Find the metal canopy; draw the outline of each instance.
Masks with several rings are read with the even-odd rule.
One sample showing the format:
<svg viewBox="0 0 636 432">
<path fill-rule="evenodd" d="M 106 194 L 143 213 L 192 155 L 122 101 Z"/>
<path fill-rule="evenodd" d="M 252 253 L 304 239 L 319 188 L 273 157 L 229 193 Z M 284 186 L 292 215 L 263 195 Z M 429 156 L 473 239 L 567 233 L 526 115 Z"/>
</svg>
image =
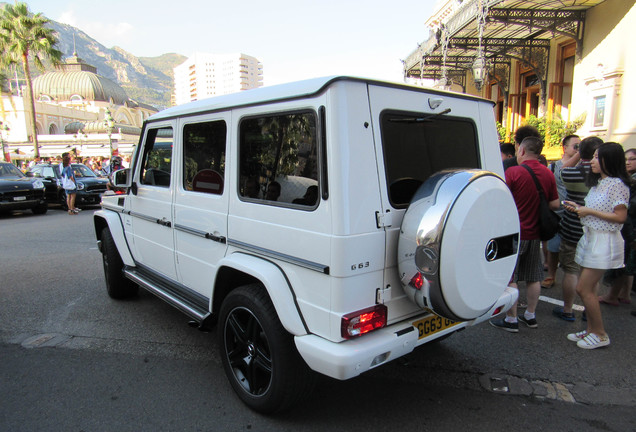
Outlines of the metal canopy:
<svg viewBox="0 0 636 432">
<path fill-rule="evenodd" d="M 470 71 L 481 49 L 489 76 L 503 86 L 507 93 L 511 59 L 515 59 L 534 71 L 540 81 L 544 99 L 545 95 L 548 57 L 551 39 L 560 36 L 568 36 L 577 42 L 577 56 L 581 54 L 585 15 L 586 10 L 599 4 L 605 0 L 466 0 L 446 21 L 440 24 L 436 32 L 432 32 L 429 38 L 404 60 L 404 78 L 435 79 L 444 78 L 465 88 L 466 71 Z M 460 75 L 464 77 L 460 83 L 457 79 Z M 482 20 L 480 45 L 480 22 Z"/>
</svg>

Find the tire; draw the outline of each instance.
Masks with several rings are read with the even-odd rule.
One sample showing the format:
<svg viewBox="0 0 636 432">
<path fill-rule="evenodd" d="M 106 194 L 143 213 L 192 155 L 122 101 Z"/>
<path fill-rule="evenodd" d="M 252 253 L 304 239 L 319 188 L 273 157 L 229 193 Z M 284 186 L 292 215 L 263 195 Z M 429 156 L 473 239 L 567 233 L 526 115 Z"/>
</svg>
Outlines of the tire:
<svg viewBox="0 0 636 432">
<path fill-rule="evenodd" d="M 62 209 L 64 210 L 68 210 L 68 206 L 66 200 L 66 194 L 63 189 L 59 194 L 58 197 L 58 201 L 61 206 Z"/>
<path fill-rule="evenodd" d="M 237 395 L 247 406 L 256 411 L 265 414 L 283 411 L 290 408 L 310 394 L 315 382 L 315 373 L 309 369 L 296 350 L 292 336 L 285 330 L 277 317 L 276 311 L 264 287 L 258 284 L 253 284 L 240 287 L 228 294 L 221 307 L 218 326 L 219 345 L 224 369 L 230 383 Z"/>
<path fill-rule="evenodd" d="M 398 241 L 398 267 L 405 293 L 418 306 L 455 321 L 468 321 L 482 316 L 487 313 L 505 291 L 516 263 L 519 229 L 518 212 L 513 198 L 504 180 L 495 174 L 480 170 L 447 170 L 435 174 L 425 181 L 413 196 L 403 218 Z"/>
<path fill-rule="evenodd" d="M 123 299 L 135 296 L 138 292 L 139 287 L 134 283 L 125 277 L 123 273 L 123 263 L 118 251 L 111 233 L 108 228 L 103 228 L 101 235 L 103 264 L 107 291 L 109 296 L 114 299 Z"/>
<path fill-rule="evenodd" d="M 46 214 L 48 209 L 48 207 L 46 203 L 44 203 L 32 208 L 32 212 L 37 215 Z"/>
</svg>

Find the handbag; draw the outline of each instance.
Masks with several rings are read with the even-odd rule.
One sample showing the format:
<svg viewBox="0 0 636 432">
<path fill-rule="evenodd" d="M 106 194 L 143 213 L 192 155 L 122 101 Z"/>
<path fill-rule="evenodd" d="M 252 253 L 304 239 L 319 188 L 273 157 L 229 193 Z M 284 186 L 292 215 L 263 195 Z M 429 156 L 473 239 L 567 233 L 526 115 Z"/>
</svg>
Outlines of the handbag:
<svg viewBox="0 0 636 432">
<path fill-rule="evenodd" d="M 76 189 L 76 183 L 70 178 L 65 175 L 63 176 L 62 177 L 62 187 L 66 190 L 72 190 Z"/>
<path fill-rule="evenodd" d="M 539 197 L 539 232 L 540 240 L 544 241 L 549 240 L 555 236 L 559 230 L 560 216 L 549 208 L 549 204 L 544 193 L 543 189 L 531 168 L 522 164 L 522 165 L 531 175 L 535 183 Z"/>
</svg>

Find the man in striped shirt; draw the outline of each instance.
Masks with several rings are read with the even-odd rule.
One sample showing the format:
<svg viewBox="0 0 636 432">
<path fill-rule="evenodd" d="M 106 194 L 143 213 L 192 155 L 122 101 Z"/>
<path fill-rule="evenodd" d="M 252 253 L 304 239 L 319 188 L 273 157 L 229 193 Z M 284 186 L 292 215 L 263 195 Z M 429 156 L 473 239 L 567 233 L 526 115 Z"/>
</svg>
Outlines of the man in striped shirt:
<svg viewBox="0 0 636 432">
<path fill-rule="evenodd" d="M 579 217 L 575 212 L 564 211 L 560 226 L 559 234 L 561 238 L 561 243 L 559 251 L 559 261 L 564 272 L 564 278 L 562 284 L 564 307 L 558 306 L 553 309 L 553 313 L 560 318 L 570 322 L 575 320 L 572 308 L 576 292 L 576 288 L 580 271 L 580 267 L 574 260 L 577 244 L 583 233 Z M 560 178 L 566 190 L 567 196 L 566 200 L 575 202 L 579 205 L 585 205 L 584 200 L 589 190 L 585 183 L 585 179 L 590 170 L 590 162 L 596 150 L 603 142 L 599 137 L 589 137 L 582 140 L 579 146 L 580 162 L 576 167 L 565 167 L 560 172 Z"/>
</svg>

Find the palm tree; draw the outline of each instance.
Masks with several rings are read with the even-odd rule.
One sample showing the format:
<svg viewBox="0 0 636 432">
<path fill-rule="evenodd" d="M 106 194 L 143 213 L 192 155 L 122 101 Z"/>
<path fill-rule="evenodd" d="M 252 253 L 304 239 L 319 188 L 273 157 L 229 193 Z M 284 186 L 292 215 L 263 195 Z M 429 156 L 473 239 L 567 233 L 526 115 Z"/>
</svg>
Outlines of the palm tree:
<svg viewBox="0 0 636 432">
<path fill-rule="evenodd" d="M 35 103 L 29 61 L 31 57 L 39 70 L 44 71 L 43 59 L 48 59 L 55 65 L 61 62 L 62 53 L 55 48 L 58 41 L 53 30 L 46 26 L 50 21 L 40 13 L 34 15 L 30 12 L 26 3 L 20 2 L 13 5 L 7 3 L 0 13 L 0 64 L 5 65 L 21 63 L 26 80 L 30 105 L 30 109 L 35 157 L 39 157 L 39 150 L 37 137 Z"/>
</svg>

